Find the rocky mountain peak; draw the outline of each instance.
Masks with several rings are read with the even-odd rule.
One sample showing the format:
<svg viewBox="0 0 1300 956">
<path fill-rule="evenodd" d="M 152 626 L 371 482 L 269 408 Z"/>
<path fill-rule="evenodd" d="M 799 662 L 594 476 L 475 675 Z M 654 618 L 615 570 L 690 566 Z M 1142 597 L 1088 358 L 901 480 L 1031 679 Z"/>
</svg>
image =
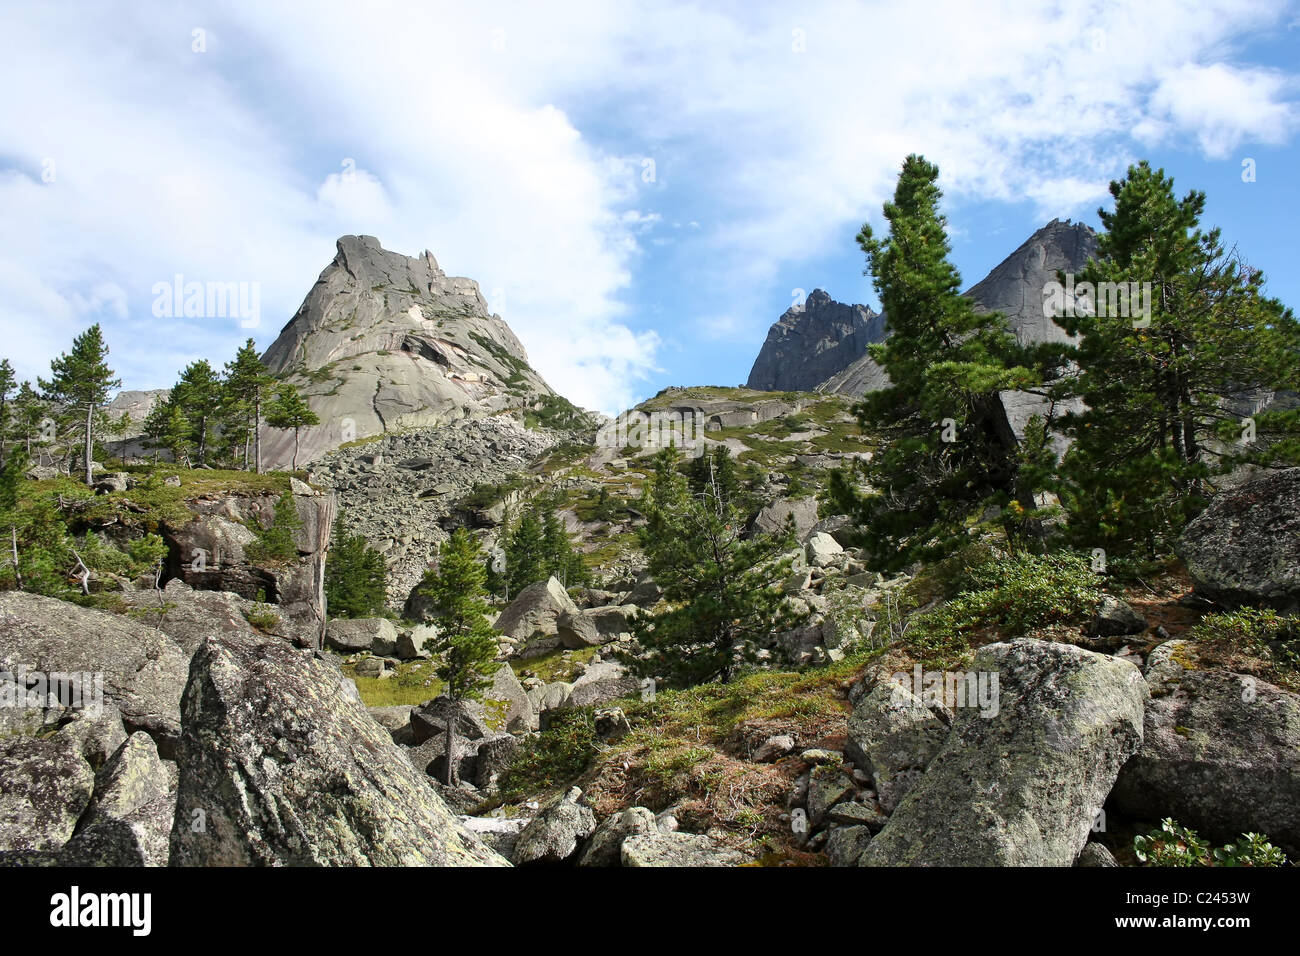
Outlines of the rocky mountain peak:
<svg viewBox="0 0 1300 956">
<path fill-rule="evenodd" d="M 1096 252 L 1097 237 L 1095 231 L 1085 224 L 1054 219 L 1036 232 L 966 293 L 983 309 L 1002 312 L 1007 318 L 1009 326 L 1022 343 L 1059 342 L 1068 341 L 1069 337 L 1052 319 L 1044 315 L 1042 307 L 1044 285 L 1056 279 L 1057 271 L 1078 272 Z"/>
<path fill-rule="evenodd" d="M 483 417 L 521 409 L 555 393 L 529 364 L 525 348 L 506 323 L 490 310 L 476 280 L 446 275 L 428 249 L 415 258 L 384 249 L 376 237 L 348 235 L 337 240 L 337 253 L 262 359 L 271 371 L 297 384 L 322 423 L 303 432 L 299 463 L 308 462 L 342 443 L 409 428 L 440 425 L 457 419 Z M 269 466 L 287 464 L 293 436 L 269 430 L 263 438 Z"/>
<path fill-rule="evenodd" d="M 768 390 L 816 390 L 859 395 L 888 386 L 888 377 L 866 352 L 866 346 L 887 337 L 886 316 L 863 306 L 846 306 L 831 299 L 819 288 L 808 297 L 806 309 L 790 309 L 772 326 L 748 381 L 749 388 Z M 980 309 L 1003 312 L 1011 330 L 1023 344 L 1068 341 L 1065 331 L 1042 312 L 1044 285 L 1056 279 L 1057 271 L 1078 272 L 1096 252 L 1097 235 L 1087 224 L 1055 219 L 1038 230 L 966 293 Z M 854 328 L 847 310 L 863 310 L 862 330 Z"/>
<path fill-rule="evenodd" d="M 865 354 L 867 345 L 882 339 L 884 335 L 883 317 L 865 305 L 851 305 L 835 301 L 826 291 L 818 287 L 802 303 L 791 306 L 772 327 L 747 380 L 747 388 L 763 390 L 812 390 L 835 373 Z"/>
</svg>

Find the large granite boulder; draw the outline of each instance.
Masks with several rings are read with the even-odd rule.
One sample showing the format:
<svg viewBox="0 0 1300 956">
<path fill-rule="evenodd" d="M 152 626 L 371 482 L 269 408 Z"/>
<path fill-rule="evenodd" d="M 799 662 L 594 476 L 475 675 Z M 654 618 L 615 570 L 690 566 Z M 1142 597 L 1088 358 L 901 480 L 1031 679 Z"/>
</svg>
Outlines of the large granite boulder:
<svg viewBox="0 0 1300 956">
<path fill-rule="evenodd" d="M 665 832 L 661 831 L 630 835 L 622 842 L 620 854 L 623 867 L 732 867 L 751 863 L 753 859 L 740 850 L 727 846 L 707 835 L 678 832 Z"/>
<path fill-rule="evenodd" d="M 501 613 L 494 625 L 496 630 L 517 641 L 526 640 L 535 634 L 557 635 L 559 618 L 563 613 L 578 614 L 578 609 L 559 580 L 552 576 L 545 581 L 536 582 L 523 589 Z"/>
<path fill-rule="evenodd" d="M 499 865 L 505 861 L 460 829 L 453 814 L 361 704 L 343 692 L 340 672 L 328 663 L 278 641 L 216 637 L 195 654 L 184 696 L 179 791 L 170 841 L 172 865 Z"/>
<path fill-rule="evenodd" d="M 75 826 L 91 799 L 94 787 L 94 773 L 74 743 L 65 739 L 10 737 L 0 741 L 0 851 L 57 851 L 72 838 Z"/>
<path fill-rule="evenodd" d="M 818 523 L 818 501 L 814 496 L 796 499 L 779 499 L 763 507 L 754 518 L 748 529 L 750 533 L 777 534 L 784 532 L 788 522 L 793 521 L 797 541 L 804 542 Z"/>
<path fill-rule="evenodd" d="M 513 862 L 517 865 L 562 863 L 575 856 L 583 842 L 595 832 L 597 825 L 593 811 L 581 802 L 582 791 L 574 786 L 565 794 L 550 801 L 522 831 L 514 849 Z"/>
<path fill-rule="evenodd" d="M 1257 479 L 1218 494 L 1204 511 L 1188 524 L 1175 549 L 1184 562 L 1198 594 L 1226 606 L 1246 605 L 1266 606 L 1287 612 L 1300 611 L 1300 468 L 1290 468 Z"/>
<path fill-rule="evenodd" d="M 845 755 L 861 770 L 871 775 L 881 807 L 887 812 L 892 812 L 921 777 L 947 737 L 949 726 L 903 683 L 897 680 L 881 680 L 857 703 L 849 719 Z"/>
<path fill-rule="evenodd" d="M 169 858 L 169 836 L 173 823 L 177 789 L 176 766 L 160 760 L 152 739 L 146 734 L 137 732 L 124 743 L 97 775 L 94 798 L 79 824 L 76 835 L 61 851 L 61 861 L 68 865 L 123 866 L 166 866 Z"/>
<path fill-rule="evenodd" d="M 381 656 L 389 656 L 396 653 L 399 639 L 398 631 L 393 623 L 385 618 L 364 618 L 360 619 L 334 619 L 327 624 L 325 635 L 326 645 L 346 655 L 364 651 Z"/>
<path fill-rule="evenodd" d="M 871 840 L 859 863 L 866 865 L 990 866 L 995 865 L 1072 866 L 1083 848 L 1122 764 L 1141 746 L 1146 683 L 1132 663 L 1067 645 L 1020 639 L 981 648 L 973 659 L 973 673 L 998 676 L 997 709 L 957 708 L 953 728 L 925 772 L 901 802 L 882 831 Z"/>
<path fill-rule="evenodd" d="M 144 730 L 153 737 L 164 757 L 173 755 L 180 737 L 180 700 L 187 676 L 188 656 L 168 635 L 132 619 L 82 607 L 51 598 L 19 592 L 0 593 L 0 671 L 12 671 L 21 666 L 30 673 L 103 675 L 103 698 L 117 708 L 128 731 Z"/>
<path fill-rule="evenodd" d="M 1234 840 L 1244 832 L 1264 833 L 1293 857 L 1300 856 L 1300 696 L 1253 677 L 1220 670 L 1200 669 L 1193 650 L 1183 641 L 1161 644 L 1150 656 L 1146 675 L 1152 692 L 1145 711 L 1145 737 L 1141 750 L 1123 766 L 1111 797 L 1114 805 L 1123 812 L 1154 822 L 1168 816 L 1219 842 Z"/>
</svg>

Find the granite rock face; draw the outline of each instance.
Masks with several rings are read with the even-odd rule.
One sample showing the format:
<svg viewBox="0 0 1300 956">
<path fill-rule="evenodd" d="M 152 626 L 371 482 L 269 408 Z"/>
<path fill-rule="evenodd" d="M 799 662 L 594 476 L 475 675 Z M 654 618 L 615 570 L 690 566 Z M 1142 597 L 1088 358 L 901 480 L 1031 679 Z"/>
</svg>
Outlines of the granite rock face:
<svg viewBox="0 0 1300 956">
<path fill-rule="evenodd" d="M 298 385 L 322 423 L 301 431 L 298 463 L 302 466 L 343 443 L 385 433 L 491 415 L 524 408 L 554 392 L 530 366 L 523 346 L 502 319 L 492 313 L 475 280 L 446 276 L 430 252 L 412 258 L 382 248 L 373 236 L 344 236 L 338 240 L 336 258 L 325 268 L 297 312 L 262 358 L 268 368 Z M 295 443 L 291 431 L 266 428 L 262 434 L 263 460 L 267 468 L 288 466 Z"/>
<path fill-rule="evenodd" d="M 995 712 L 959 707 L 951 731 L 925 771 L 863 853 L 859 865 L 950 866 L 1072 866 L 1077 859 L 1124 762 L 1141 747 L 1147 684 L 1133 663 L 1066 645 L 1026 639 L 983 646 L 974 657 L 973 673 L 998 676 Z"/>
<path fill-rule="evenodd" d="M 1287 612 L 1300 611 L 1300 468 L 1291 468 L 1256 479 L 1217 495 L 1205 510 L 1188 525 L 1175 549 L 1186 565 L 1197 593 L 1223 605 L 1263 605 Z"/>
<path fill-rule="evenodd" d="M 790 309 L 772 326 L 751 373 L 748 387 L 769 390 L 817 390 L 857 396 L 888 387 L 888 374 L 867 354 L 866 345 L 884 340 L 888 336 L 887 314 L 873 312 L 867 306 L 839 304 L 817 289 L 803 310 Z M 1057 271 L 1078 272 L 1096 252 L 1096 233 L 1085 224 L 1054 220 L 1036 232 L 966 293 L 980 310 L 1003 312 L 1016 339 L 1025 344 L 1069 341 L 1066 333 L 1043 309 L 1044 287 L 1057 278 Z"/>
<path fill-rule="evenodd" d="M 331 665 L 272 637 L 261 641 L 233 636 L 211 638 L 194 656 L 184 696 L 177 805 L 170 840 L 170 863 L 179 865 L 499 865 L 505 862 L 458 826 L 456 817 L 362 704 L 343 692 L 341 674 Z"/>
<path fill-rule="evenodd" d="M 791 306 L 770 329 L 766 340 L 751 370 L 746 388 L 773 391 L 811 391 L 839 371 L 866 354 L 866 347 L 885 338 L 884 318 L 867 306 L 843 304 L 834 300 L 824 290 L 815 289 L 802 305 Z"/>
</svg>

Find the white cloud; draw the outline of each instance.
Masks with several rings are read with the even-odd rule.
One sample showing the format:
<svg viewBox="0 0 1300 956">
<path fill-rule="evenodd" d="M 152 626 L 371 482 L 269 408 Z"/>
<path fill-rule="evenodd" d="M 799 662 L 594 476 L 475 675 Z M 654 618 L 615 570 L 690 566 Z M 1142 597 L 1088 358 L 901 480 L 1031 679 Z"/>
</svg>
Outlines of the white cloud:
<svg viewBox="0 0 1300 956">
<path fill-rule="evenodd" d="M 1211 158 L 1224 159 L 1247 138 L 1271 144 L 1286 142 L 1300 122 L 1300 111 L 1283 97 L 1296 86 L 1296 81 L 1275 71 L 1236 68 L 1220 62 L 1204 66 L 1188 63 L 1163 75 L 1152 99 L 1153 106 L 1166 112 L 1177 126 L 1194 133 L 1203 152 Z"/>
<path fill-rule="evenodd" d="M 1241 40 L 1291 20 L 1284 4 L 1266 0 L 1114 4 L 935 3 L 922 18 L 908 1 L 736 7 L 727 12 L 660 0 L 627 6 L 598 3 L 466 5 L 244 2 L 216 8 L 158 3 L 108 9 L 43 6 L 10 10 L 0 40 L 0 77 L 9 91 L 0 127 L 0 324 L 21 372 L 38 371 L 87 320 L 104 320 L 118 366 L 132 385 L 168 384 L 181 364 L 200 355 L 222 360 L 248 332 L 234 323 L 172 319 L 164 329 L 148 313 L 149 287 L 180 272 L 188 279 L 260 282 L 263 348 L 301 301 L 343 233 L 370 233 L 400 252 L 431 249 L 445 269 L 501 292 L 502 310 L 547 380 L 579 404 L 613 411 L 631 399 L 664 352 L 697 333 L 735 337 L 771 322 L 772 282 L 787 286 L 786 270 L 844 246 L 865 216 L 876 222 L 904 155 L 917 150 L 940 164 L 950 198 L 1032 203 L 1041 219 L 1093 209 L 1138 148 L 1193 142 L 1207 158 L 1223 158 L 1244 142 L 1282 142 L 1295 132 L 1294 77 L 1227 59 Z M 631 283 L 649 246 L 693 288 L 692 309 L 655 333 L 639 330 Z M 191 51 L 194 27 L 206 29 L 206 53 Z M 46 158 L 56 160 L 56 181 L 40 181 Z M 802 30 L 807 52 L 792 49 L 795 29 Z"/>
</svg>

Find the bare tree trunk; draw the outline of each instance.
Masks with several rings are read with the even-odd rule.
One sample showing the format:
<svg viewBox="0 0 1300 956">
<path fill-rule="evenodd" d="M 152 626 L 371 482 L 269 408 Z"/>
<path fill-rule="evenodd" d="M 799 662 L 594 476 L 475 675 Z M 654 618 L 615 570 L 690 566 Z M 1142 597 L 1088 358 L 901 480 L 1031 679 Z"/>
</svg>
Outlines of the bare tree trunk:
<svg viewBox="0 0 1300 956">
<path fill-rule="evenodd" d="M 260 422 L 260 398 L 254 404 L 254 435 L 256 474 L 262 474 L 262 456 Z"/>
<path fill-rule="evenodd" d="M 85 482 L 88 486 L 92 484 L 93 425 L 93 418 L 95 407 L 94 402 L 88 402 L 84 450 L 85 458 Z"/>
<path fill-rule="evenodd" d="M 455 727 L 458 710 L 454 699 L 451 706 L 446 724 L 444 760 L 446 765 L 445 776 L 445 782 L 448 787 L 456 786 L 456 773 L 455 746 L 456 742 Z"/>
<path fill-rule="evenodd" d="M 17 541 L 16 536 L 16 526 L 11 526 L 11 536 L 12 558 L 14 570 L 16 586 L 19 591 L 23 591 L 23 580 L 21 574 Z"/>
</svg>

